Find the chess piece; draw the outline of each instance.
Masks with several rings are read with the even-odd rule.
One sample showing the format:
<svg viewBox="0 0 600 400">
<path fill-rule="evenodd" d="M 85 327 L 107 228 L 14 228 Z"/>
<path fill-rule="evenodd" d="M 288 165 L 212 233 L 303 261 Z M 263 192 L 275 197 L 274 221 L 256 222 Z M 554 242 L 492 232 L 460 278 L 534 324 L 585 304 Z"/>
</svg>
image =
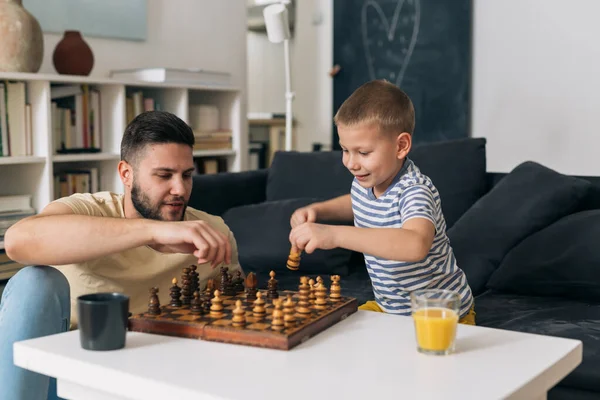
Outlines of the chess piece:
<svg viewBox="0 0 600 400">
<path fill-rule="evenodd" d="M 300 315 L 305 316 L 309 315 L 311 313 L 310 306 L 309 297 L 310 291 L 310 287 L 308 284 L 308 277 L 304 276 L 300 278 L 299 293 L 299 298 L 296 310 Z"/>
<path fill-rule="evenodd" d="M 187 268 L 189 268 L 190 284 L 190 290 L 192 294 L 199 289 L 199 275 L 196 271 L 197 268 L 196 265 L 191 265 Z"/>
<path fill-rule="evenodd" d="M 316 280 L 317 284 L 316 282 L 315 288 L 321 285 L 323 285 L 323 278 L 321 276 L 317 276 Z"/>
<path fill-rule="evenodd" d="M 299 269 L 300 262 L 301 256 L 301 251 L 300 251 L 296 248 L 298 247 L 292 246 L 290 250 L 290 251 L 286 265 L 286 266 L 289 270 L 296 271 Z"/>
<path fill-rule="evenodd" d="M 254 301 L 257 297 L 257 284 L 258 284 L 257 280 L 256 275 L 254 272 L 250 272 L 247 276 L 245 280 L 245 284 L 246 290 L 245 288 L 247 302 L 248 301 Z"/>
<path fill-rule="evenodd" d="M 204 314 L 209 314 L 212 303 L 211 302 L 211 296 L 209 292 L 205 291 L 204 291 L 201 298 L 201 304 L 203 311 Z"/>
<path fill-rule="evenodd" d="M 314 279 L 311 278 L 309 281 L 309 303 L 313 305 L 316 298 L 315 293 L 315 283 Z"/>
<path fill-rule="evenodd" d="M 172 282 L 173 285 L 170 289 L 170 295 L 171 299 L 170 306 L 175 307 L 180 307 L 182 306 L 181 295 L 181 289 L 177 284 L 177 279 L 173 277 Z"/>
<path fill-rule="evenodd" d="M 193 293 L 191 290 L 190 281 L 190 274 L 189 276 L 190 271 L 189 268 L 185 267 L 184 269 L 183 267 L 182 280 L 182 302 L 183 306 L 188 306 L 190 305 Z"/>
<path fill-rule="evenodd" d="M 263 293 L 259 292 L 255 294 L 257 296 L 255 301 L 254 302 L 253 312 L 253 316 L 257 322 L 258 322 L 262 321 L 265 317 L 266 313 L 266 310 L 264 306 L 266 301 L 262 299 L 262 294 Z"/>
<path fill-rule="evenodd" d="M 279 331 L 283 329 L 284 327 L 284 321 L 283 316 L 282 305 L 281 300 L 277 299 L 276 298 L 273 302 L 274 308 L 272 315 L 272 319 L 271 326 L 272 330 Z"/>
<path fill-rule="evenodd" d="M 222 266 L 220 269 L 220 282 L 219 289 L 222 295 L 228 296 L 232 296 L 236 294 L 232 291 L 232 286 L 231 277 L 228 271 L 228 267 Z"/>
<path fill-rule="evenodd" d="M 157 294 L 159 290 L 158 288 L 154 287 L 150 289 L 149 288 L 150 294 L 150 298 L 148 306 L 148 314 L 153 315 L 160 315 L 161 312 L 159 299 Z"/>
<path fill-rule="evenodd" d="M 285 328 L 290 328 L 296 326 L 296 318 L 294 314 L 295 312 L 295 307 L 294 303 L 292 299 L 292 294 L 288 294 L 287 299 L 283 305 L 284 309 L 283 311 L 284 317 L 284 324 Z"/>
<path fill-rule="evenodd" d="M 219 290 L 215 290 L 214 295 L 214 296 L 211 300 L 212 306 L 211 304 L 210 311 L 210 316 L 214 318 L 222 318 L 224 314 L 223 313 L 223 301 L 220 297 L 221 294 Z"/>
<path fill-rule="evenodd" d="M 246 325 L 245 311 L 242 307 L 242 301 L 238 299 L 236 302 L 235 309 L 231 312 L 233 313 L 232 324 L 235 327 L 242 327 Z"/>
<path fill-rule="evenodd" d="M 316 298 L 314 304 L 314 308 L 319 309 L 317 310 L 322 310 L 326 309 L 328 303 L 326 298 L 327 296 L 327 289 L 323 283 L 322 280 L 321 282 L 317 287 L 315 290 L 315 294 Z"/>
<path fill-rule="evenodd" d="M 203 309 L 200 298 L 199 297 L 199 292 L 195 290 L 192 301 L 191 302 L 190 312 L 195 315 L 200 315 L 203 313 Z"/>
<path fill-rule="evenodd" d="M 330 296 L 330 300 L 333 302 L 339 302 L 341 299 L 341 295 L 340 276 L 338 275 L 332 275 L 331 278 Z"/>
<path fill-rule="evenodd" d="M 279 297 L 278 290 L 278 283 L 276 279 L 275 278 L 275 273 L 274 271 L 270 271 L 270 280 L 268 281 L 267 288 L 267 295 L 268 299 L 272 299 L 270 300 L 276 299 Z"/>
<path fill-rule="evenodd" d="M 211 299 L 216 288 L 215 280 L 212 278 L 211 278 L 207 280 L 207 282 L 206 287 L 204 292 L 209 301 Z"/>
<path fill-rule="evenodd" d="M 235 278 L 234 278 L 232 283 L 233 283 L 234 290 L 236 294 L 245 292 L 244 291 L 244 280 L 241 275 L 241 271 L 237 270 L 235 274 Z"/>
</svg>

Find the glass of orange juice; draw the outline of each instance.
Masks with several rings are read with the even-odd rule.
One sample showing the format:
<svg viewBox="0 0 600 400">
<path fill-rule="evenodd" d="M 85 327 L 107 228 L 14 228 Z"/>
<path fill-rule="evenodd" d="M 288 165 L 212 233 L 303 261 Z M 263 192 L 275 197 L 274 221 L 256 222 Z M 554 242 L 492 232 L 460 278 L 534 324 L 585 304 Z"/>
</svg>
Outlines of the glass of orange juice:
<svg viewBox="0 0 600 400">
<path fill-rule="evenodd" d="M 411 292 L 411 300 L 412 314 L 415 326 L 415 330 L 418 351 L 422 353 L 436 355 L 446 355 L 451 354 L 454 350 L 459 311 L 460 307 L 460 298 L 458 293 L 449 290 L 435 289 L 423 289 Z"/>
</svg>

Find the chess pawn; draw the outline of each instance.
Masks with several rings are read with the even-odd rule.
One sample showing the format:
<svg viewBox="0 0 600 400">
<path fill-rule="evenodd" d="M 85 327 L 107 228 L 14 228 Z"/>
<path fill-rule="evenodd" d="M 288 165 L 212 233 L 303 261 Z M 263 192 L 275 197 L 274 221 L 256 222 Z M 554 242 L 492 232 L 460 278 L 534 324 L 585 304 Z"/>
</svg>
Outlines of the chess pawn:
<svg viewBox="0 0 600 400">
<path fill-rule="evenodd" d="M 235 277 L 233 281 L 234 290 L 236 294 L 245 292 L 244 291 L 244 280 L 241 275 L 241 271 L 237 270 L 235 274 Z"/>
<path fill-rule="evenodd" d="M 262 299 L 262 294 L 263 293 L 260 292 L 256 293 L 257 298 L 254 302 L 253 312 L 253 316 L 256 320 L 258 322 L 262 321 L 265 317 L 266 313 L 265 304 L 265 300 Z"/>
<path fill-rule="evenodd" d="M 282 307 L 281 300 L 276 299 L 273 301 L 274 309 L 272 315 L 272 319 L 271 326 L 272 330 L 279 331 L 283 329 L 284 327 L 284 321 Z"/>
<path fill-rule="evenodd" d="M 246 325 L 245 311 L 242 307 L 242 301 L 237 299 L 236 304 L 236 305 L 233 311 L 231 312 L 233 313 L 232 324 L 235 327 L 242 327 Z"/>
<path fill-rule="evenodd" d="M 276 299 L 279 297 L 278 290 L 278 283 L 276 279 L 275 278 L 275 273 L 274 271 L 270 271 L 270 280 L 268 281 L 267 288 L 267 295 L 268 299 Z"/>
<path fill-rule="evenodd" d="M 160 315 L 161 312 L 159 299 L 157 294 L 159 290 L 158 288 L 154 287 L 149 290 L 150 292 L 150 298 L 148 306 L 148 314 L 153 315 Z"/>
<path fill-rule="evenodd" d="M 192 301 L 191 302 L 190 312 L 195 315 L 200 315 L 204 312 L 203 311 L 202 305 L 199 296 L 199 292 L 195 290 Z"/>
<path fill-rule="evenodd" d="M 219 318 L 223 317 L 223 309 L 222 300 L 220 297 L 221 294 L 219 290 L 215 290 L 214 295 L 214 296 L 211 300 L 212 306 L 211 304 L 210 311 L 210 316 L 215 318 Z"/>
<path fill-rule="evenodd" d="M 203 312 L 204 314 L 208 314 L 210 313 L 211 305 L 212 305 L 211 300 L 210 293 L 208 293 L 205 291 L 202 296 L 201 307 L 202 305 Z"/>
<path fill-rule="evenodd" d="M 315 293 L 316 288 L 315 287 L 315 283 L 314 279 L 311 278 L 309 281 L 309 303 L 313 305 L 316 298 Z"/>
<path fill-rule="evenodd" d="M 299 292 L 298 296 L 299 298 L 296 309 L 297 313 L 301 315 L 301 316 L 305 316 L 311 313 L 309 299 L 310 287 L 308 284 L 308 277 L 304 276 L 300 278 Z"/>
<path fill-rule="evenodd" d="M 247 276 L 245 280 L 245 284 L 246 290 L 245 288 L 247 302 L 248 301 L 254 301 L 257 297 L 257 285 L 258 283 L 255 272 L 250 272 Z"/>
<path fill-rule="evenodd" d="M 182 306 L 181 295 L 181 289 L 177 284 L 177 279 L 173 277 L 172 282 L 173 286 L 170 289 L 170 295 L 171 299 L 170 306 L 175 307 L 180 307 Z"/>
<path fill-rule="evenodd" d="M 292 299 L 292 294 L 288 294 L 286 302 L 283 304 L 284 310 L 283 309 L 284 317 L 284 325 L 286 328 L 290 328 L 295 326 L 296 324 L 295 310 L 294 303 Z"/>
<path fill-rule="evenodd" d="M 330 296 L 330 300 L 333 302 L 339 302 L 341 299 L 341 295 L 340 276 L 338 275 L 332 275 L 331 278 Z"/>
<path fill-rule="evenodd" d="M 215 280 L 211 278 L 207 280 L 206 288 L 205 289 L 205 295 L 208 299 L 210 301 L 216 288 Z"/>
<path fill-rule="evenodd" d="M 328 303 L 326 298 L 327 296 L 327 290 L 323 283 L 321 282 L 315 290 L 316 291 L 315 295 L 316 297 L 315 301 L 314 306 L 316 309 L 321 310 L 326 309 Z"/>
</svg>

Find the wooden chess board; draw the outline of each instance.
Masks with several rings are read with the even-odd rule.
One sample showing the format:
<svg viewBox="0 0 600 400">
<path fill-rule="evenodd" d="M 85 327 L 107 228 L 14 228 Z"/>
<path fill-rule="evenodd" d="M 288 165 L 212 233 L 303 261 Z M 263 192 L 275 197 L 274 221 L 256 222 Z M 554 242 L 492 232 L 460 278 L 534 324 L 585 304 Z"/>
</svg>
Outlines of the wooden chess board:
<svg viewBox="0 0 600 400">
<path fill-rule="evenodd" d="M 261 290 L 262 295 L 266 302 L 266 315 L 262 322 L 257 322 L 252 313 L 253 302 L 246 300 L 246 295 L 241 293 L 234 296 L 220 296 L 223 300 L 224 316 L 217 318 L 213 317 L 209 314 L 199 315 L 192 314 L 189 306 L 175 307 L 168 305 L 161 307 L 161 314 L 156 316 L 146 313 L 134 315 L 129 319 L 129 329 L 133 331 L 230 343 L 284 350 L 289 350 L 342 320 L 358 310 L 356 298 L 343 297 L 336 303 L 328 299 L 325 309 L 319 311 L 311 303 L 310 308 L 311 312 L 305 316 L 297 313 L 295 326 L 276 331 L 271 328 L 273 305 L 271 301 L 267 299 L 267 291 Z M 246 325 L 242 327 L 233 327 L 232 322 L 232 311 L 237 300 L 241 300 L 246 312 Z M 298 293 L 291 291 L 280 291 L 279 295 L 281 299 L 285 300 L 288 294 L 292 294 L 293 302 L 298 303 Z"/>
</svg>

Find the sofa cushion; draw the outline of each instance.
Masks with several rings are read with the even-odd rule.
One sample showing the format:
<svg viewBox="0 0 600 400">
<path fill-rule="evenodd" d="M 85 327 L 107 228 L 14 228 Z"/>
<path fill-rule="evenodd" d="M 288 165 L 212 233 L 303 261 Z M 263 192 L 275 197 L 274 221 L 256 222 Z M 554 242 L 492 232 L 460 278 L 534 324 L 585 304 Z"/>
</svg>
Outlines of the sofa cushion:
<svg viewBox="0 0 600 400">
<path fill-rule="evenodd" d="M 519 294 L 539 296 L 559 296 L 574 299 L 600 301 L 600 248 L 597 241 L 600 236 L 600 210 L 591 210 L 566 216 L 548 227 L 526 238 L 508 253 L 498 268 L 491 276 L 487 286 L 494 289 Z"/>
<path fill-rule="evenodd" d="M 468 138 L 435 143 L 421 144 L 414 147 L 409 156 L 424 174 L 430 177 L 440 194 L 442 208 L 448 230 L 486 191 L 486 138 Z"/>
<path fill-rule="evenodd" d="M 241 266 L 247 272 L 256 272 L 259 276 L 266 276 L 270 270 L 281 271 L 287 271 L 286 263 L 290 250 L 289 234 L 291 230 L 290 223 L 290 217 L 295 210 L 317 200 L 313 198 L 300 198 L 265 202 L 260 204 L 237 207 L 228 210 L 222 216 L 225 222 L 230 228 L 236 238 Z M 300 262 L 300 268 L 296 273 L 300 275 L 306 273 L 333 274 L 347 275 L 351 251 L 337 248 L 329 250 L 317 250 L 311 254 L 303 253 Z"/>
<path fill-rule="evenodd" d="M 581 340 L 583 344 L 583 361 L 575 370 L 559 383 L 558 385 L 599 392 L 600 388 L 600 380 L 597 375 L 600 370 L 600 340 L 598 340 L 598 326 L 600 319 L 600 304 L 595 302 L 581 302 L 572 300 L 557 298 L 526 296 L 500 293 L 489 291 L 475 299 L 476 323 L 480 326 L 546 335 Z"/>
<path fill-rule="evenodd" d="M 468 138 L 441 142 L 416 145 L 412 150 L 409 156 L 422 171 L 432 179 L 440 194 L 444 214 L 448 228 L 486 192 L 486 159 L 485 148 L 486 140 L 482 138 Z M 340 151 L 306 153 L 296 152 L 277 152 L 270 168 L 267 184 L 266 195 L 268 201 L 294 198 L 309 197 L 327 199 L 350 193 L 353 176 L 342 164 L 342 155 Z"/>
<path fill-rule="evenodd" d="M 342 195 L 349 194 L 353 176 L 342 164 L 342 153 L 337 151 L 329 152 L 276 152 L 269 170 L 266 192 L 267 201 L 298 198 L 307 198 L 328 199 Z"/>
<path fill-rule="evenodd" d="M 465 273 L 475 295 L 482 293 L 488 280 L 508 252 L 525 237 L 551 224 L 560 218 L 573 212 L 587 193 L 590 183 L 584 180 L 560 174 L 539 164 L 532 162 L 527 162 L 518 166 L 501 180 L 493 189 L 475 203 L 456 223 L 448 232 L 449 237 L 459 266 Z"/>
</svg>

